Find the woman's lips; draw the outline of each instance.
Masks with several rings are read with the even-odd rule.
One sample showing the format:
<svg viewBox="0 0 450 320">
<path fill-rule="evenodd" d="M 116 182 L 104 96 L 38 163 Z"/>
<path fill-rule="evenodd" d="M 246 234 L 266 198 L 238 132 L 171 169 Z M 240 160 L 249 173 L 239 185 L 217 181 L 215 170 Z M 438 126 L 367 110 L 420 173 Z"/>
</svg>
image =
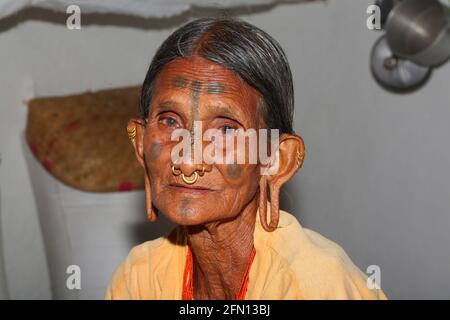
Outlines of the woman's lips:
<svg viewBox="0 0 450 320">
<path fill-rule="evenodd" d="M 192 186 L 175 183 L 172 183 L 168 186 L 178 192 L 183 193 L 195 195 L 202 195 L 215 190 L 205 187 L 201 186 Z"/>
</svg>

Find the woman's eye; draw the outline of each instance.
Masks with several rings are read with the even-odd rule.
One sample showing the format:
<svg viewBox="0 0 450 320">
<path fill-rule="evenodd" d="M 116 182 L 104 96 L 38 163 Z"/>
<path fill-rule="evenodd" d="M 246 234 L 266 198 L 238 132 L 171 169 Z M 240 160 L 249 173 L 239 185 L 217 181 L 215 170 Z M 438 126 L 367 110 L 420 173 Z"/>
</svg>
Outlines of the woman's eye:
<svg viewBox="0 0 450 320">
<path fill-rule="evenodd" d="M 235 126 L 231 125 L 223 125 L 225 126 L 221 126 L 220 129 L 221 130 L 223 134 L 230 134 L 234 132 L 234 131 L 238 129 Z"/>
<path fill-rule="evenodd" d="M 177 125 L 177 122 L 174 118 L 170 117 L 161 117 L 161 119 L 160 120 L 165 124 L 169 126 L 173 127 Z"/>
</svg>

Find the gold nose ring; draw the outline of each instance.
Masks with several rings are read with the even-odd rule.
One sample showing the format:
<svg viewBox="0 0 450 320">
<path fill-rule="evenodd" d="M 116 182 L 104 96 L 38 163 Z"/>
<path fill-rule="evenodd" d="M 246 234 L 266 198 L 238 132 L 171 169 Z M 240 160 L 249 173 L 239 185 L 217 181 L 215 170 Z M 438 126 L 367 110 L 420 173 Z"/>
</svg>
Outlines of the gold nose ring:
<svg viewBox="0 0 450 320">
<path fill-rule="evenodd" d="M 172 168 L 172 173 L 176 176 L 180 175 L 182 172 L 180 168 L 176 167 L 174 166 L 176 165 L 172 165 L 171 170 Z"/>
<path fill-rule="evenodd" d="M 172 168 L 172 173 L 177 176 L 180 175 L 181 175 L 182 180 L 187 184 L 193 184 L 198 180 L 199 174 L 197 171 L 193 171 L 195 172 L 189 176 L 187 176 L 183 173 L 182 172 L 180 168 L 175 167 L 175 165 L 172 165 L 171 170 Z M 201 174 L 199 175 L 203 175 L 205 171 L 205 169 L 203 165 Z M 194 176 L 191 178 L 189 177 Z"/>
<path fill-rule="evenodd" d="M 183 181 L 188 184 L 194 184 L 198 179 L 199 175 L 196 170 L 191 176 L 187 177 L 183 174 L 185 173 L 181 174 L 181 176 Z M 189 177 L 190 177 L 192 176 L 194 177 L 189 179 Z"/>
<path fill-rule="evenodd" d="M 201 176 L 203 176 L 205 172 L 205 165 L 202 165 L 202 169 L 199 174 Z"/>
</svg>

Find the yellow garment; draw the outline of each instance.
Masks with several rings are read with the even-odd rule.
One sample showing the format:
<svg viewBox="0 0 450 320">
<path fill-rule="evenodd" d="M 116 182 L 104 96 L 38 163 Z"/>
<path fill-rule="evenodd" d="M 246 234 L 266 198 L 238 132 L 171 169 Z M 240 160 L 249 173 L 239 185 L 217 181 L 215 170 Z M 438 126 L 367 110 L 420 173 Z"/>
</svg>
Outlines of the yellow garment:
<svg viewBox="0 0 450 320">
<path fill-rule="evenodd" d="M 254 241 L 256 255 L 250 270 L 246 300 L 267 299 L 387 299 L 382 290 L 368 289 L 366 282 L 367 277 L 352 262 L 341 247 L 317 233 L 301 226 L 295 217 L 280 209 L 280 220 L 277 230 L 267 233 L 262 227 L 257 213 Z M 187 249 L 184 228 L 178 225 L 169 236 L 146 242 L 133 248 L 126 259 L 115 271 L 106 293 L 105 299 L 181 299 L 183 278 Z"/>
</svg>

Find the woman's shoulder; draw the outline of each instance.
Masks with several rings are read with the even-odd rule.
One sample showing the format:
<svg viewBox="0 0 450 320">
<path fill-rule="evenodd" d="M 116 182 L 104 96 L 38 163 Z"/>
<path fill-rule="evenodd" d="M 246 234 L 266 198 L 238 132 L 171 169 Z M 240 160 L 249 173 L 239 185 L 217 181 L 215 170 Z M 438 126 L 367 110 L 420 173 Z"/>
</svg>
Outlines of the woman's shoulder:
<svg viewBox="0 0 450 320">
<path fill-rule="evenodd" d="M 151 261 L 160 263 L 167 259 L 170 255 L 169 253 L 185 243 L 185 238 L 182 226 L 177 226 L 166 236 L 160 237 L 140 244 L 133 247 L 124 261 L 131 266 L 136 266 L 141 264 L 148 265 Z"/>
<path fill-rule="evenodd" d="M 268 237 L 267 244 L 275 254 L 279 256 L 282 261 L 283 268 L 294 278 L 306 299 L 381 299 L 385 297 L 381 290 L 368 289 L 367 276 L 355 265 L 341 246 L 317 232 L 302 226 L 295 216 L 286 211 L 280 210 L 280 220 L 279 227 Z"/>
<path fill-rule="evenodd" d="M 166 269 L 171 265 L 171 259 L 176 255 L 180 255 L 177 251 L 184 247 L 179 245 L 183 240 L 183 235 L 180 227 L 175 227 L 169 235 L 145 242 L 134 247 L 130 251 L 127 256 L 114 271 L 105 296 L 106 299 L 142 299 L 143 295 L 150 295 L 151 298 L 154 291 L 150 284 L 153 276 L 158 273 L 157 270 Z"/>
<path fill-rule="evenodd" d="M 286 211 L 280 209 L 280 215 L 278 227 L 275 231 L 266 233 L 259 224 L 259 215 L 257 218 L 257 226 L 266 244 L 289 262 L 291 262 L 298 258 L 312 255 L 317 259 L 329 259 L 333 260 L 347 255 L 341 246 L 317 232 L 302 226 L 297 218 L 292 214 Z"/>
</svg>

